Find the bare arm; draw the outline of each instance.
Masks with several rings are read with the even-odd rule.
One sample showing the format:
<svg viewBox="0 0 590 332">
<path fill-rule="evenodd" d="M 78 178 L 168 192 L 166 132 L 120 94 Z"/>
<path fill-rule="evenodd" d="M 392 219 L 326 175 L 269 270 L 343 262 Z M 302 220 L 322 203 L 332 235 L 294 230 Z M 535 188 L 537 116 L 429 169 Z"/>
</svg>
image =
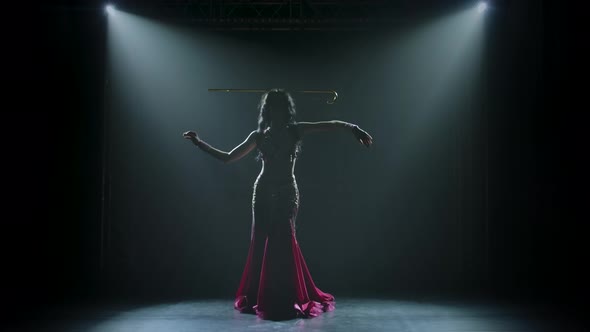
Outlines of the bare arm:
<svg viewBox="0 0 590 332">
<path fill-rule="evenodd" d="M 183 134 L 183 137 L 192 141 L 195 145 L 215 158 L 225 163 L 229 163 L 240 159 L 245 156 L 250 152 L 256 147 L 256 131 L 252 131 L 245 140 L 229 152 L 227 152 L 217 149 L 200 139 L 194 131 L 188 131 Z"/>
<path fill-rule="evenodd" d="M 332 120 L 330 121 L 308 122 L 298 122 L 297 127 L 300 137 L 302 137 L 309 133 L 322 131 L 345 130 L 352 132 L 356 139 L 362 144 L 368 147 L 372 144 L 372 137 L 366 132 L 357 126 L 357 125 L 338 120 Z"/>
<path fill-rule="evenodd" d="M 332 120 L 330 121 L 308 122 L 298 122 L 297 127 L 299 131 L 302 136 L 309 133 L 322 131 L 343 130 L 347 130 L 345 129 L 351 130 L 354 125 L 353 124 L 338 120 Z"/>
</svg>

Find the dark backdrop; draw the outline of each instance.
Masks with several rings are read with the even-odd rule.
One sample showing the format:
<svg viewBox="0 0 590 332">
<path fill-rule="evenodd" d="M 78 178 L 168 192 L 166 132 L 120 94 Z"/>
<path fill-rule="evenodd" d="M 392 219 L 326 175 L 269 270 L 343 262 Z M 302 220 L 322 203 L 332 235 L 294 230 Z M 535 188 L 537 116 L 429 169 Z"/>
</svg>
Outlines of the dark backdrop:
<svg viewBox="0 0 590 332">
<path fill-rule="evenodd" d="M 584 152 L 580 123 L 574 101 L 582 89 L 570 82 L 565 70 L 573 68 L 577 38 L 564 32 L 563 23 L 573 18 L 566 7 L 545 8 L 533 1 L 514 3 L 488 22 L 482 89 L 477 91 L 479 117 L 442 126 L 421 144 L 431 149 L 416 153 L 413 176 L 392 180 L 384 167 L 395 155 L 384 138 L 394 140 L 396 133 L 387 131 L 379 121 L 383 114 L 370 113 L 375 99 L 353 94 L 354 83 L 343 84 L 343 106 L 348 98 L 356 98 L 353 106 L 333 110 L 320 117 L 303 106 L 315 102 L 301 100 L 301 116 L 308 120 L 339 118 L 358 123 L 373 133 L 377 142 L 374 151 L 364 151 L 342 137 L 316 137 L 317 145 L 306 142 L 297 172 L 302 193 L 299 239 L 315 278 L 321 286 L 336 293 L 358 292 L 396 295 L 406 291 L 424 294 L 480 292 L 577 301 L 587 294 L 586 275 L 581 268 L 587 256 L 583 249 L 582 212 L 586 197 L 576 191 L 583 178 L 577 156 Z M 9 20 L 18 32 L 9 39 L 15 50 L 7 56 L 10 99 L 17 102 L 7 110 L 6 135 L 7 193 L 5 247 L 7 280 L 3 283 L 16 314 L 20 305 L 33 302 L 40 306 L 67 298 L 96 298 L 104 294 L 134 296 L 231 296 L 247 247 L 250 187 L 259 167 L 251 157 L 240 165 L 224 166 L 201 155 L 192 158 L 213 174 L 210 186 L 228 176 L 212 196 L 204 185 L 185 194 L 182 202 L 195 201 L 181 218 L 168 208 L 154 209 L 154 197 L 119 205 L 119 219 L 128 221 L 115 231 L 105 270 L 100 267 L 102 126 L 105 103 L 106 22 L 93 8 L 72 10 L 64 4 L 39 8 L 17 8 L 30 14 L 31 25 Z M 256 123 L 250 120 L 228 137 L 209 129 L 207 137 L 227 149 Z M 481 190 L 486 164 L 489 172 L 487 198 Z M 466 130 L 455 140 L 437 140 L 456 130 Z M 337 146 L 336 151 L 322 157 L 326 149 Z M 156 181 L 156 189 L 172 185 Z M 195 224 L 179 223 L 184 218 L 193 219 Z M 137 198 L 131 188 L 125 198 Z M 481 150 L 489 147 L 488 162 Z M 130 210 L 139 214 L 125 219 Z M 490 227 L 485 237 L 485 217 Z M 257 102 L 250 97 L 249 108 Z M 295 39 L 301 47 L 306 41 Z"/>
</svg>

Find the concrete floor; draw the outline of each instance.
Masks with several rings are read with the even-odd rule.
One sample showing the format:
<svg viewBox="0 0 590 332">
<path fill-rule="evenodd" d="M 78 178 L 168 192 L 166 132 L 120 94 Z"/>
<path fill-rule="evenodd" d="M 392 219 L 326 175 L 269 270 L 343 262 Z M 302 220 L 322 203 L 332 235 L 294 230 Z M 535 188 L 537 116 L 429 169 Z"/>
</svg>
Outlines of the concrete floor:
<svg viewBox="0 0 590 332">
<path fill-rule="evenodd" d="M 443 331 L 447 332 L 460 331 L 465 332 L 482 331 L 491 332 L 588 331 L 583 328 L 567 322 L 542 309 L 522 306 L 443 301 L 411 301 L 351 298 L 337 298 L 336 310 L 312 319 L 297 319 L 279 322 L 259 320 L 255 315 L 241 314 L 233 309 L 231 300 L 199 300 L 183 302 L 146 305 L 102 305 L 53 308 L 52 312 L 41 318 L 15 329 L 19 331 L 54 331 L 125 332 L 136 331 L 149 332 L 160 331 L 186 332 L 283 331 L 387 331 L 430 332 Z"/>
</svg>

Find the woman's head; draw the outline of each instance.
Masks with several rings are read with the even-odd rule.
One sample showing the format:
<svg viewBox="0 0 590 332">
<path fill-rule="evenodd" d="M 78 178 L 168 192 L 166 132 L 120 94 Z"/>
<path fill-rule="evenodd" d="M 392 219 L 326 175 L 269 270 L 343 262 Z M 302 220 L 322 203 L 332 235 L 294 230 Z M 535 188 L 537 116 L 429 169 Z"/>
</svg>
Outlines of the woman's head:
<svg viewBox="0 0 590 332">
<path fill-rule="evenodd" d="M 259 107 L 258 130 L 262 132 L 268 127 L 272 125 L 280 126 L 290 124 L 295 122 L 295 117 L 296 113 L 294 101 L 290 94 L 282 89 L 277 89 L 275 88 L 263 94 L 260 101 Z"/>
</svg>

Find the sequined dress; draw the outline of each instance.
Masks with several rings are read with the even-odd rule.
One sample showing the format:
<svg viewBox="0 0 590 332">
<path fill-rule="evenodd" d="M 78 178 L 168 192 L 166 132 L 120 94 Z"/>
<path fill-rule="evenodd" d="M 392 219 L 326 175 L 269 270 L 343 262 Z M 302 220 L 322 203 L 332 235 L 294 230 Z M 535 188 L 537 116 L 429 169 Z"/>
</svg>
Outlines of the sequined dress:
<svg viewBox="0 0 590 332">
<path fill-rule="evenodd" d="M 288 319 L 298 317 L 312 317 L 334 309 L 334 297 L 330 294 L 323 292 L 315 286 L 296 238 L 295 224 L 299 203 L 299 193 L 295 177 L 293 172 L 297 156 L 296 150 L 300 139 L 295 125 L 290 125 L 283 129 L 274 131 L 268 129 L 261 133 L 257 133 L 257 147 L 261 155 L 263 164 L 261 172 L 255 182 L 252 203 L 252 217 L 251 240 L 248 255 L 235 300 L 234 308 L 244 313 L 254 313 L 264 319 Z"/>
</svg>

